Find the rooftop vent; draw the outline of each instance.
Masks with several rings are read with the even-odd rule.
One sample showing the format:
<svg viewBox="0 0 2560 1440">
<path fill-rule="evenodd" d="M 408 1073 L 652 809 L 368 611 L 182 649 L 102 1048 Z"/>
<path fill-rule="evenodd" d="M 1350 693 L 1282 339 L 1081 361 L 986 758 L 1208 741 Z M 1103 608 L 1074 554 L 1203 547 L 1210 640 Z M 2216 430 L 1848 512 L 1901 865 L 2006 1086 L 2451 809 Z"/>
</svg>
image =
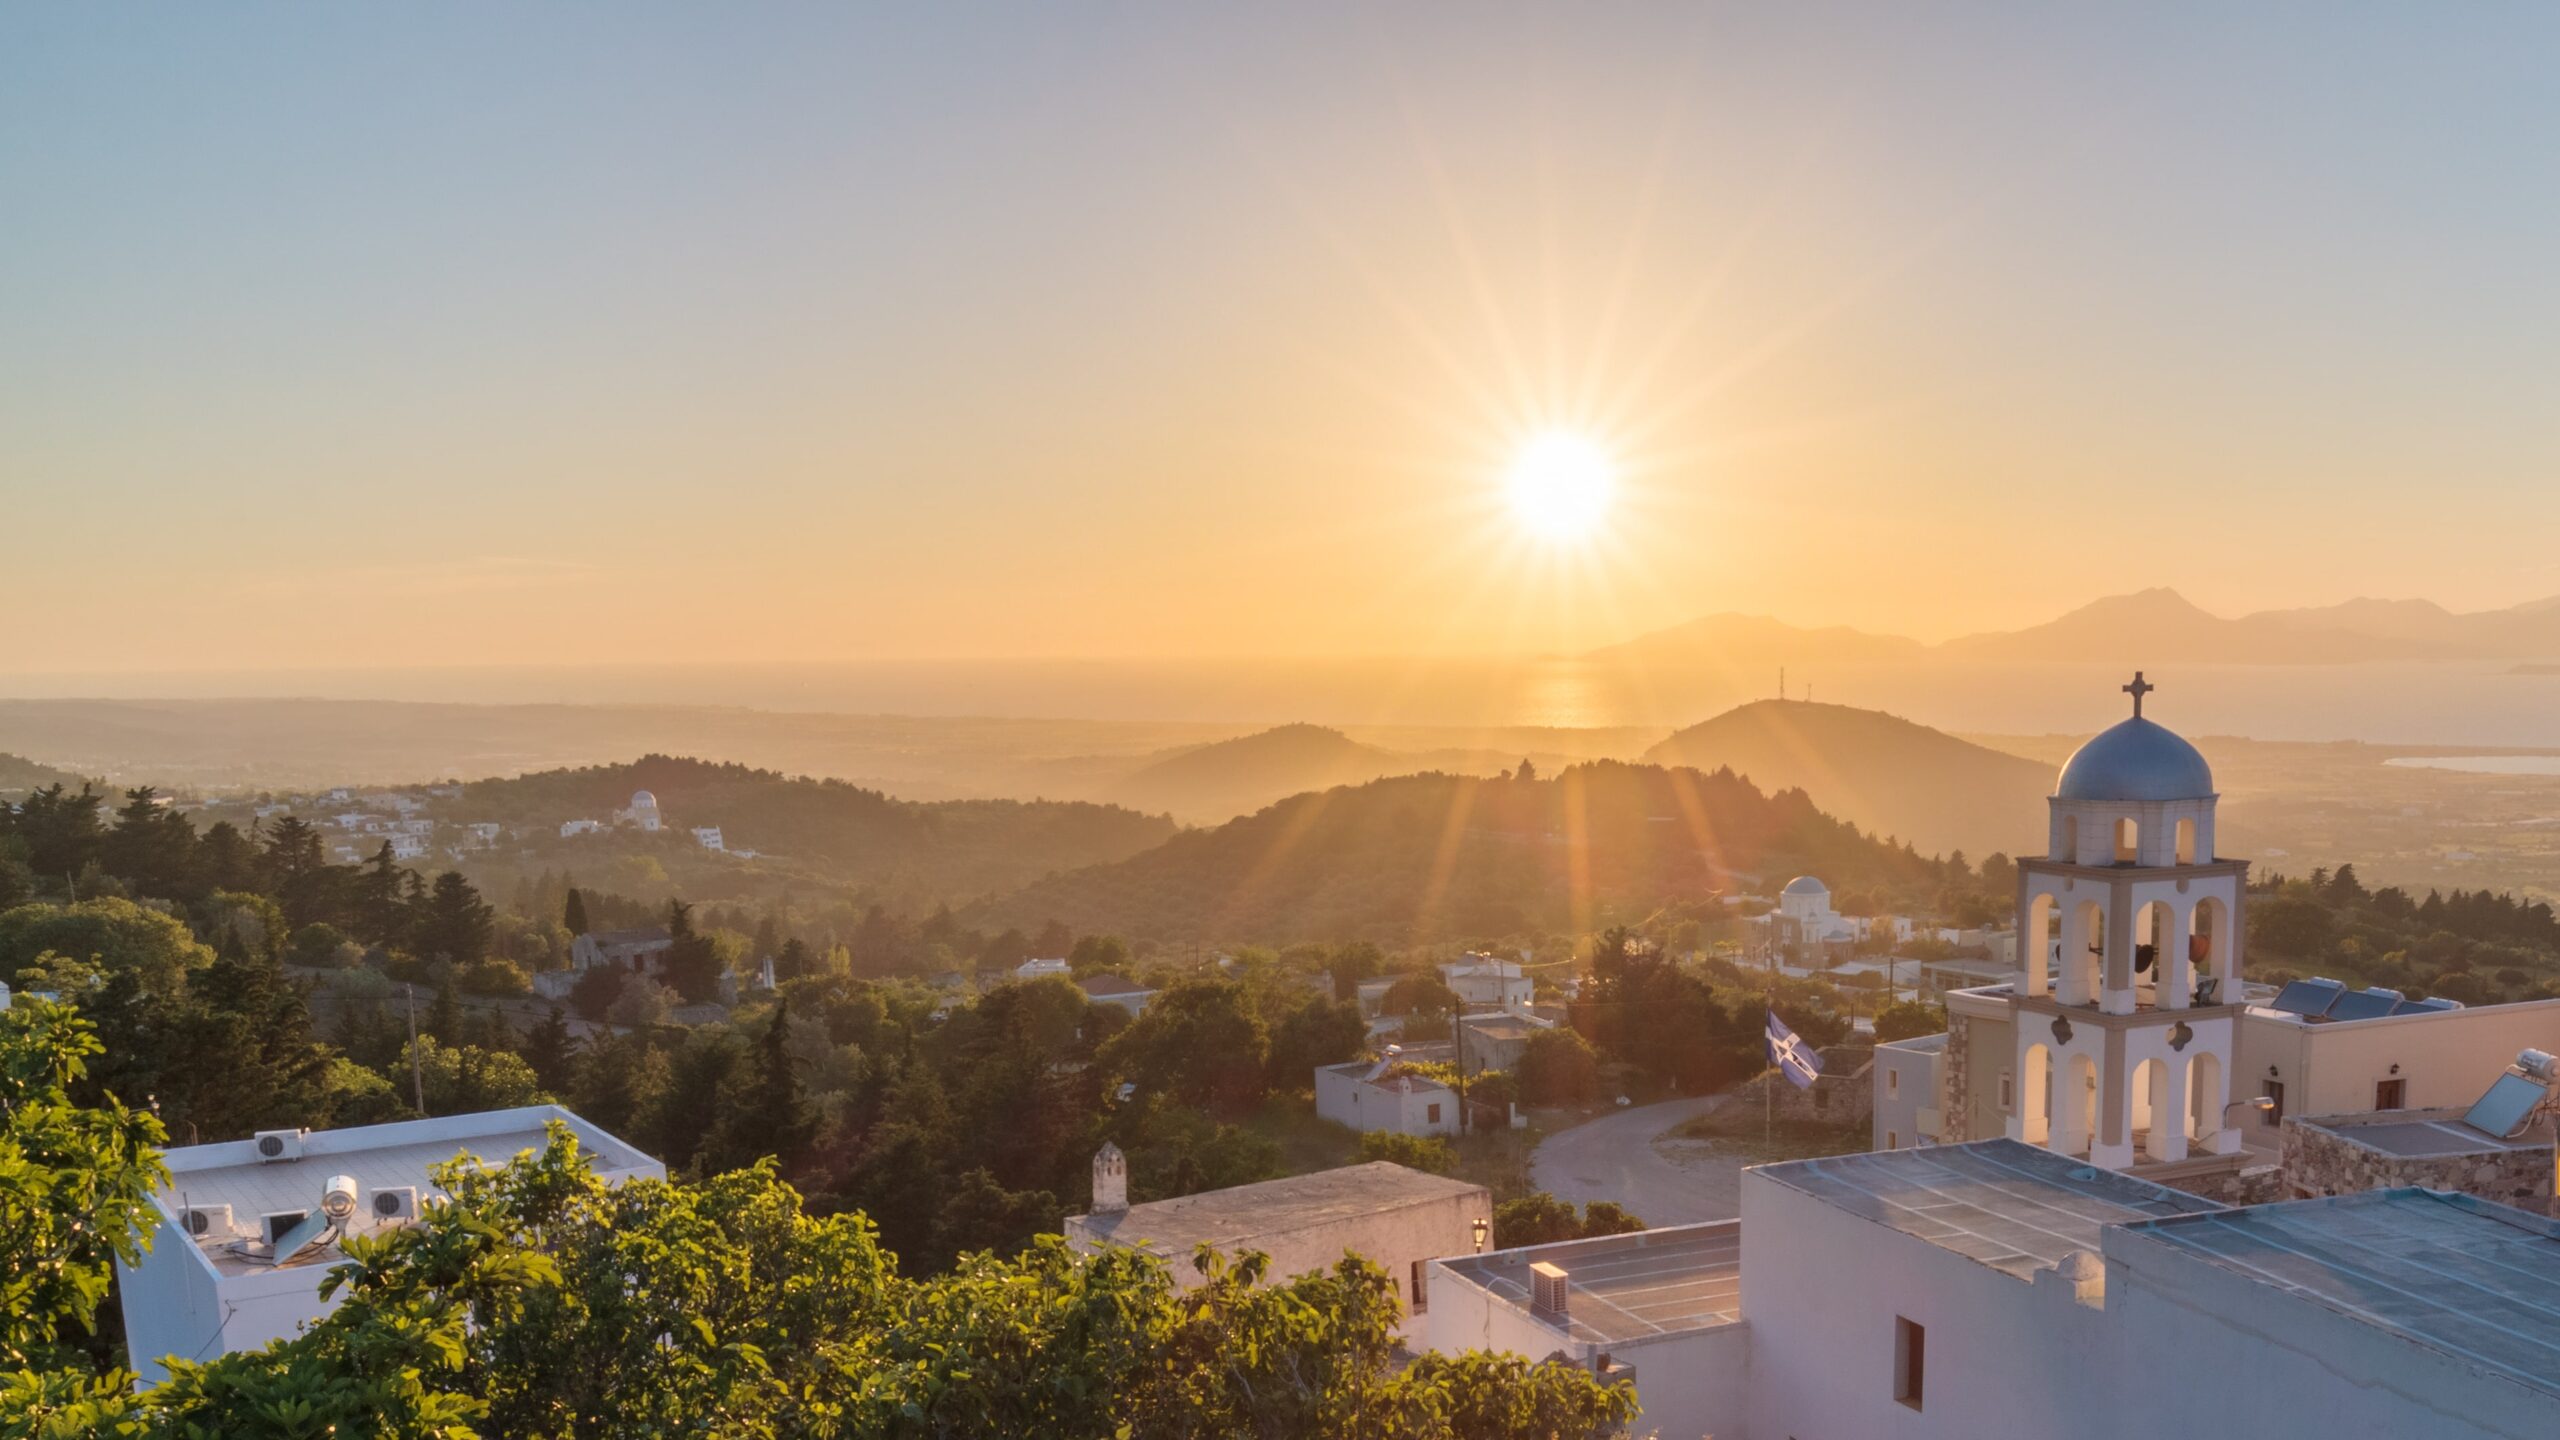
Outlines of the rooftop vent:
<svg viewBox="0 0 2560 1440">
<path fill-rule="evenodd" d="M 1530 1264 L 1532 1311 L 1540 1316 L 1560 1320 L 1569 1318 L 1569 1275 L 1565 1270 L 1548 1262 L 1541 1261 Z"/>
</svg>

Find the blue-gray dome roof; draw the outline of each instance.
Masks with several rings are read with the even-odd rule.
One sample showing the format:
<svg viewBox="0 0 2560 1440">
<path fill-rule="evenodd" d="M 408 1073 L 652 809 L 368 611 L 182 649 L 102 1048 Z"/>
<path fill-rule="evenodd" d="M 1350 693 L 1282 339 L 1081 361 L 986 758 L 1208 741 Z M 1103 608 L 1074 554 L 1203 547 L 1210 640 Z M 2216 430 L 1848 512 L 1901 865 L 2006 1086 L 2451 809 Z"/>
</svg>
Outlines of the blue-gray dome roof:
<svg viewBox="0 0 2560 1440">
<path fill-rule="evenodd" d="M 1827 895 L 1829 892 L 1826 885 L 1816 877 L 1809 875 L 1802 875 L 1791 880 L 1783 889 L 1782 894 L 1793 895 Z"/>
<path fill-rule="evenodd" d="M 2148 719 L 2134 716 L 2097 735 L 2072 754 L 2061 771 L 2054 795 L 2061 799 L 2091 801 L 2160 801 L 2205 798 L 2215 794 L 2209 764 L 2194 746 L 2174 732 Z"/>
</svg>

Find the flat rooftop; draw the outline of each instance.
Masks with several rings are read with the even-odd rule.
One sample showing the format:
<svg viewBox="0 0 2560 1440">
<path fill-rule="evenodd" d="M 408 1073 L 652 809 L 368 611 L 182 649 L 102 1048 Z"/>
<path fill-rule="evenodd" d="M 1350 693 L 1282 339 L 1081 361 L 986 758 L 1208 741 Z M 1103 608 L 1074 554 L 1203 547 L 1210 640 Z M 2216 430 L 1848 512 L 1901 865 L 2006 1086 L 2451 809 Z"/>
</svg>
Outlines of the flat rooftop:
<svg viewBox="0 0 2560 1440">
<path fill-rule="evenodd" d="M 1728 1324 L 1739 1319 L 1740 1221 L 1728 1220 L 1527 1247 L 1440 1261 L 1443 1270 L 1532 1315 L 1528 1267 L 1542 1261 L 1566 1270 L 1569 1282 L 1568 1319 L 1562 1324 L 1545 1314 L 1536 1317 L 1573 1339 L 1617 1343 Z"/>
<path fill-rule="evenodd" d="M 1768 1165 L 1750 1172 L 1864 1218 L 2025 1279 L 2074 1251 L 2099 1252 L 2101 1232 L 2110 1226 L 2218 1210 L 2217 1203 L 2007 1139 L 1866 1153 Z"/>
<path fill-rule="evenodd" d="M 353 1176 L 361 1190 L 352 1234 L 377 1228 L 368 1201 L 378 1191 L 414 1186 L 421 1198 L 438 1193 L 430 1170 L 465 1153 L 494 1166 L 547 1144 L 546 1126 L 556 1120 L 568 1126 L 599 1172 L 613 1179 L 629 1173 L 664 1174 L 654 1159 L 560 1107 L 547 1105 L 306 1133 L 299 1160 L 272 1161 L 261 1158 L 252 1139 L 179 1148 L 165 1152 L 171 1180 L 155 1195 L 165 1213 L 164 1223 L 174 1225 L 179 1209 L 231 1205 L 234 1231 L 204 1237 L 198 1246 L 219 1273 L 234 1274 L 278 1268 L 231 1252 L 227 1241 L 260 1235 L 260 1217 L 275 1212 L 316 1210 L 331 1177 Z M 302 1265 L 335 1260 L 335 1246 L 320 1247 L 303 1258 Z"/>
<path fill-rule="evenodd" d="M 2169 1218 L 2129 1227 L 2127 1235 L 2167 1244 L 2222 1269 L 2560 1397 L 2560 1223 L 2465 1195 L 2401 1188 Z"/>
<path fill-rule="evenodd" d="M 2551 1141 L 2536 1134 L 2512 1140 L 2499 1137 L 2462 1122 L 2460 1109 L 2439 1111 L 2397 1112 L 2300 1118 L 2295 1122 L 2304 1128 L 2333 1136 L 2355 1145 L 2400 1158 L 2429 1158 L 2551 1148 Z"/>
<path fill-rule="evenodd" d="M 1122 1212 L 1071 1217 L 1070 1223 L 1094 1238 L 1150 1248 L 1167 1257 L 1186 1256 L 1204 1242 L 1222 1251 L 1252 1247 L 1262 1239 L 1325 1227 L 1407 1207 L 1487 1194 L 1481 1186 L 1380 1161 L 1135 1205 Z"/>
</svg>

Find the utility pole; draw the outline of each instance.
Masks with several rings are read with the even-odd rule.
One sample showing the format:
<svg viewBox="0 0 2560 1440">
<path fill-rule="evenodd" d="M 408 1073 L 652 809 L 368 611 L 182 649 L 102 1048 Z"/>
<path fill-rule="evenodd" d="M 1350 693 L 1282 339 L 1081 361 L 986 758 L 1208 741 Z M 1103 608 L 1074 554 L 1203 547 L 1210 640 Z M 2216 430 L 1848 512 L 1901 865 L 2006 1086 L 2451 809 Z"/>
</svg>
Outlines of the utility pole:
<svg viewBox="0 0 2560 1440">
<path fill-rule="evenodd" d="M 426 1113 L 423 1097 L 422 1067 L 416 1021 L 413 984 L 404 983 L 407 1013 L 410 1058 L 412 1063 L 413 1099 L 416 1108 L 422 1117 Z"/>
<path fill-rule="evenodd" d="M 1456 1060 L 1459 1134 L 1463 1136 L 1467 1133 L 1469 1124 L 1466 1095 L 1466 1075 L 1462 1021 L 1464 1001 L 1460 1000 L 1452 1009 L 1452 1037 Z"/>
</svg>

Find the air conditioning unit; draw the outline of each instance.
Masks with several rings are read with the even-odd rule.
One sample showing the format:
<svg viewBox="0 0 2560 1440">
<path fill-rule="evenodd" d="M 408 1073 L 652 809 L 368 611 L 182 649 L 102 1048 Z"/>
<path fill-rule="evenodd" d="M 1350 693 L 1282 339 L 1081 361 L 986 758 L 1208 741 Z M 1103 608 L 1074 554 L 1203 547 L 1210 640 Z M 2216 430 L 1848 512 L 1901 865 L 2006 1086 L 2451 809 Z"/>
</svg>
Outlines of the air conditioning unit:
<svg viewBox="0 0 2560 1440">
<path fill-rule="evenodd" d="M 262 1239 L 271 1247 L 277 1245 L 310 1217 L 310 1210 L 286 1210 L 263 1213 L 259 1219 Z"/>
<path fill-rule="evenodd" d="M 370 1197 L 370 1212 L 377 1225 L 403 1224 L 415 1221 L 419 1215 L 419 1199 L 416 1186 L 376 1188 Z"/>
<path fill-rule="evenodd" d="M 257 1132 L 252 1139 L 260 1162 L 267 1163 L 297 1161 L 302 1157 L 305 1131 L 300 1129 Z"/>
<path fill-rule="evenodd" d="M 1536 1314 L 1557 1319 L 1566 1318 L 1570 1312 L 1570 1285 L 1568 1272 L 1548 1262 L 1535 1262 L 1530 1266 L 1532 1311 Z"/>
<path fill-rule="evenodd" d="M 195 1239 L 226 1238 L 233 1234 L 235 1225 L 233 1207 L 228 1204 L 202 1206 L 190 1206 L 179 1210 L 177 1216 L 180 1225 L 186 1234 Z"/>
</svg>

